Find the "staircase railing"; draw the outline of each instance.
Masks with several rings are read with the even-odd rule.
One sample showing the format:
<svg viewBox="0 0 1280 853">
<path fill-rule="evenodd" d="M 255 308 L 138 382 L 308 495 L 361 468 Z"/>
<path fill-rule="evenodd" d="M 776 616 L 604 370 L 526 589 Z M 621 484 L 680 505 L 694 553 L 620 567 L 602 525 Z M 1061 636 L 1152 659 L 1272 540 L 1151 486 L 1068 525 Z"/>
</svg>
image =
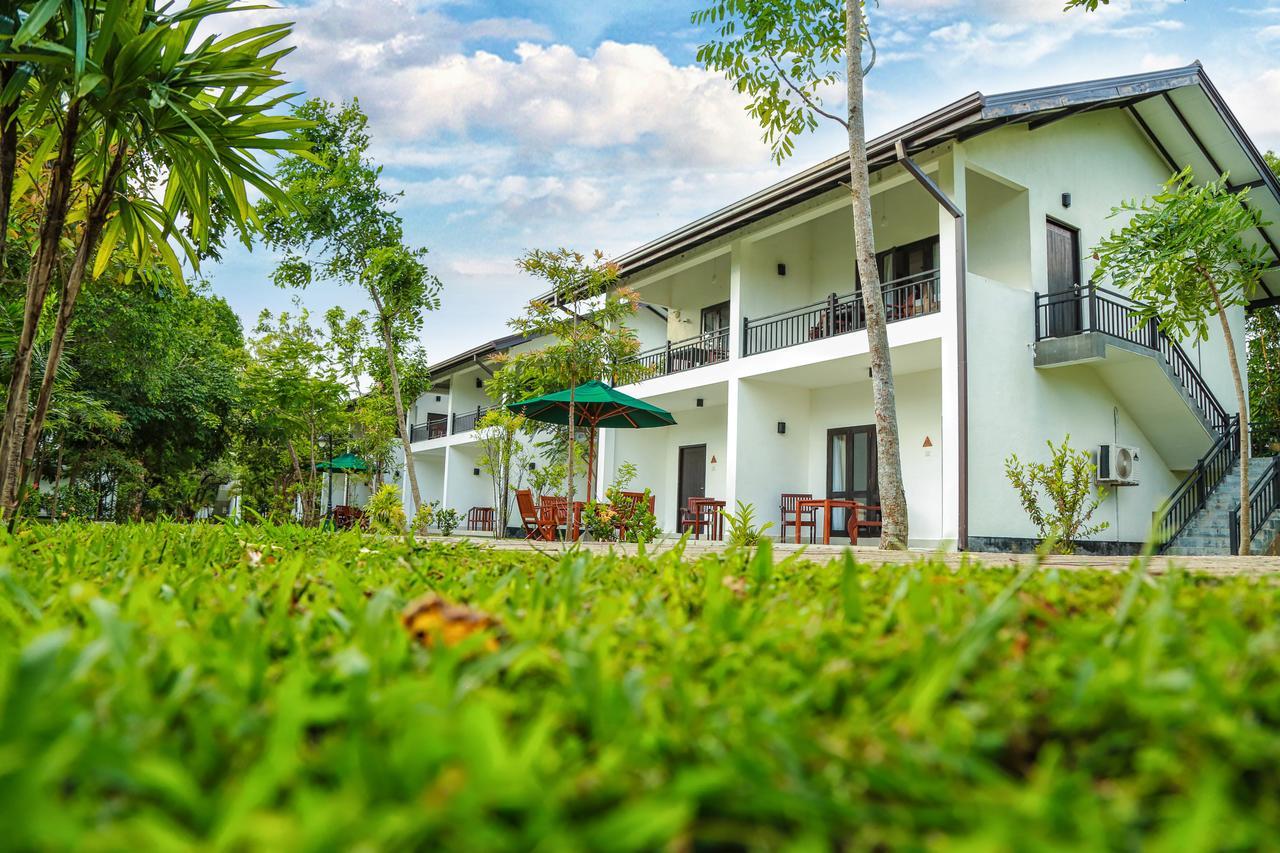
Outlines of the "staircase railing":
<svg viewBox="0 0 1280 853">
<path fill-rule="evenodd" d="M 1203 507 L 1209 496 L 1229 473 L 1239 457 L 1239 443 L 1238 416 L 1232 416 L 1227 419 L 1226 429 L 1220 433 L 1214 443 L 1164 504 L 1163 510 L 1155 526 L 1161 540 L 1161 551 L 1169 545 Z"/>
<path fill-rule="evenodd" d="M 1252 535 L 1256 536 L 1258 530 L 1261 526 L 1260 521 L 1265 521 L 1280 505 L 1280 461 L 1273 461 L 1264 477 L 1251 486 L 1249 500 Z M 1240 535 L 1239 524 L 1240 504 L 1236 504 L 1230 514 L 1230 554 L 1238 554 L 1240 550 Z"/>
<path fill-rule="evenodd" d="M 1036 341 L 1091 332 L 1101 333 L 1160 353 L 1193 403 L 1217 434 L 1223 433 L 1230 418 L 1225 407 L 1218 401 L 1192 360 L 1178 343 L 1163 332 L 1154 320 L 1143 318 L 1137 311 L 1141 306 L 1125 295 L 1095 286 L 1087 286 L 1060 293 L 1035 295 L 1035 325 Z"/>
</svg>

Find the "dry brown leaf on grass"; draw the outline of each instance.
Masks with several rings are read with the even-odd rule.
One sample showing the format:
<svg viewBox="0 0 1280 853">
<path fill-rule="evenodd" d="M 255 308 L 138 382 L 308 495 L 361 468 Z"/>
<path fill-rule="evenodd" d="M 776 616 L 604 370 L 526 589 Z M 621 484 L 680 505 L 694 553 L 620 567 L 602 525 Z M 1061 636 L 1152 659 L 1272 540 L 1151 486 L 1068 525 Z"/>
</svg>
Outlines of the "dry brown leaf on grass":
<svg viewBox="0 0 1280 853">
<path fill-rule="evenodd" d="M 402 624 L 412 637 L 424 646 L 430 648 L 438 636 L 447 647 L 456 646 L 477 632 L 486 634 L 483 647 L 485 651 L 496 651 L 500 644 L 501 623 L 494 616 L 463 605 L 453 604 L 435 594 L 429 594 L 410 603 L 402 613 Z"/>
</svg>

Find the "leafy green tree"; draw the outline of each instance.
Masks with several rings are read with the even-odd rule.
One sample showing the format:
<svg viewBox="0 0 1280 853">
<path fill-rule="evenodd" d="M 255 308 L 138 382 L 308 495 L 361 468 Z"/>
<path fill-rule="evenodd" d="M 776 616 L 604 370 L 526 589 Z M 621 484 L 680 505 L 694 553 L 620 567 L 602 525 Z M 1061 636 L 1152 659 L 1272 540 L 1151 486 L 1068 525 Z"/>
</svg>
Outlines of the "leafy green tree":
<svg viewBox="0 0 1280 853">
<path fill-rule="evenodd" d="M 263 26 L 221 37 L 204 38 L 200 26 L 240 7 L 236 0 L 208 0 L 160 10 L 145 0 L 106 1 L 48 0 L 33 4 L 7 39 L 5 58 L 20 69 L 0 96 L 0 106 L 14 110 L 24 126 L 41 132 L 30 169 L 40 180 L 44 210 L 27 277 L 22 332 L 18 341 L 0 438 L 0 504 L 12 507 L 24 465 L 31 459 L 48 408 L 61 355 L 85 275 L 101 275 L 119 243 L 127 244 L 142 267 L 157 258 L 182 275 L 170 239 L 182 245 L 194 266 L 218 229 L 230 221 L 246 236 L 255 221 L 247 196 L 250 187 L 278 205 L 289 203 L 255 159 L 259 152 L 303 147 L 287 135 L 299 122 L 271 110 L 283 81 L 274 66 L 289 51 L 276 48 L 289 31 L 289 24 Z M 44 378 L 33 413 L 28 418 L 31 353 L 50 287 L 60 277 L 59 303 Z M 73 246 L 70 265 L 60 273 L 58 263 L 64 238 Z M 9 154 L 0 140 L 0 187 L 4 187 Z M 164 170 L 164 197 L 153 196 L 158 168 Z"/>
<path fill-rule="evenodd" d="M 1248 367 L 1250 402 L 1250 426 L 1253 448 L 1273 454 L 1280 453 L 1280 306 L 1269 305 L 1250 311 L 1246 331 L 1248 346 Z M 1268 151 L 1263 156 L 1272 173 L 1280 175 L 1280 160 L 1274 152 Z"/>
<path fill-rule="evenodd" d="M 512 494 L 521 487 L 528 460 L 523 450 L 522 436 L 527 434 L 527 423 L 524 416 L 502 408 L 497 408 L 485 413 L 477 424 L 476 435 L 479 451 L 476 464 L 489 475 L 492 483 L 495 512 L 495 536 L 503 537 L 509 525 Z"/>
<path fill-rule="evenodd" d="M 285 210 L 269 204 L 261 209 L 268 244 L 286 252 L 273 278 L 279 286 L 302 288 L 321 278 L 363 288 L 373 307 L 372 322 L 384 352 L 385 386 L 390 392 L 414 508 L 421 504 L 421 495 L 410 453 L 410 439 L 405 414 L 406 382 L 400 372 L 408 343 L 420 338 L 425 312 L 439 308 L 440 283 L 425 264 L 426 249 L 406 246 L 401 219 L 394 209 L 398 195 L 385 190 L 380 183 L 381 168 L 368 159 L 367 119 L 356 101 L 339 105 L 313 98 L 296 109 L 294 115 L 308 124 L 302 135 L 310 146 L 308 154 L 281 157 L 276 169 L 276 179 L 301 209 Z"/>
<path fill-rule="evenodd" d="M 573 388 L 591 379 L 604 379 L 617 386 L 645 377 L 645 369 L 628 359 L 639 350 L 639 342 L 626 320 L 637 311 L 638 299 L 634 292 L 618 286 L 618 269 L 598 251 L 591 257 L 564 248 L 550 251 L 532 250 L 518 260 L 519 268 L 550 285 L 550 298 L 531 301 L 523 315 L 510 321 L 513 330 L 527 337 L 548 340 L 536 350 L 497 360 L 501 366 L 489 383 L 489 394 L 507 403 L 541 394 Z M 575 478 L 580 469 L 570 460 L 577 460 L 576 429 L 564 429 L 564 455 L 566 459 L 567 499 L 572 506 Z M 593 490 L 591 476 L 594 471 L 594 430 L 590 430 L 587 463 L 588 490 Z M 571 392 L 568 415 L 571 425 L 576 420 L 576 404 Z"/>
<path fill-rule="evenodd" d="M 129 479 L 124 483 L 108 471 L 99 478 L 132 495 L 132 501 L 117 501 L 121 511 L 134 516 L 144 510 L 144 500 L 151 510 L 186 517 L 207 503 L 214 490 L 229 477 L 227 457 L 238 422 L 241 368 L 246 358 L 239 320 L 229 306 L 200 283 L 188 289 L 160 272 L 149 282 L 98 281 L 85 290 L 69 340 L 66 359 L 75 394 L 60 390 L 50 417 L 59 456 L 65 454 L 81 474 L 95 476 L 108 468 Z M 100 413 L 81 411 L 76 422 L 62 428 L 55 414 L 77 395 L 90 395 L 99 406 L 122 419 L 118 427 L 106 430 Z"/>
<path fill-rule="evenodd" d="M 1093 253 L 1098 262 L 1092 281 L 1109 280 L 1128 285 L 1143 320 L 1156 320 L 1165 331 L 1179 338 L 1208 339 L 1210 321 L 1216 316 L 1223 335 L 1240 413 L 1239 430 L 1241 477 L 1240 554 L 1248 555 L 1252 533 L 1249 509 L 1249 403 L 1227 310 L 1232 307 L 1246 307 L 1269 263 L 1268 250 L 1243 238 L 1263 224 L 1261 214 L 1246 203 L 1248 191 L 1230 192 L 1226 175 L 1199 186 L 1189 167 L 1170 179 L 1159 194 L 1141 202 L 1129 201 L 1111 213 L 1129 217 L 1125 225 L 1098 244 Z"/>
<path fill-rule="evenodd" d="M 760 124 L 778 162 L 791 155 L 797 136 L 817 128 L 821 117 L 845 128 L 848 145 L 853 227 L 859 285 L 865 307 L 877 438 L 877 472 L 883 516 L 882 549 L 906 549 L 908 542 L 908 512 L 901 470 L 900 443 L 884 301 L 876 260 L 865 130 L 864 79 L 875 63 L 875 49 L 867 25 L 864 0 L 718 0 L 692 14 L 693 24 L 713 28 L 713 38 L 698 48 L 697 59 L 709 69 L 723 73 L 749 100 L 748 111 Z M 822 92 L 838 82 L 842 72 L 845 80 L 846 110 L 842 116 L 824 106 Z M 864 66 L 864 43 L 870 55 Z"/>
<path fill-rule="evenodd" d="M 279 510 L 299 500 L 303 524 L 316 524 L 321 481 L 315 466 L 326 449 L 325 438 L 342 433 L 347 425 L 348 389 L 329 365 L 323 331 L 311 323 L 309 312 L 301 308 L 295 313 L 283 312 L 276 316 L 264 310 L 249 342 L 249 357 L 243 376 L 244 407 L 247 424 L 238 467 L 251 507 Z M 288 473 L 274 477 L 278 501 L 262 492 L 264 483 L 273 482 L 263 476 L 265 470 L 278 469 L 283 461 Z"/>
</svg>

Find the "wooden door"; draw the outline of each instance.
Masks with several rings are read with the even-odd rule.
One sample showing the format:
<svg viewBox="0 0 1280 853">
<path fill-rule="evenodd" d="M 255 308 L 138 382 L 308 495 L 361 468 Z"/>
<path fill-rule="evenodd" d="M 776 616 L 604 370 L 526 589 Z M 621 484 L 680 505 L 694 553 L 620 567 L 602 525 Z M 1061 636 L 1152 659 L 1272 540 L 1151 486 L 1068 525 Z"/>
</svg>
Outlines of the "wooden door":
<svg viewBox="0 0 1280 853">
<path fill-rule="evenodd" d="M 679 448 L 678 475 L 678 504 L 676 510 L 677 530 L 681 513 L 686 509 L 690 498 L 705 497 L 706 475 L 706 444 L 702 445 L 684 446 Z"/>
<path fill-rule="evenodd" d="M 1049 219 L 1047 223 L 1047 290 L 1052 299 L 1048 308 L 1049 336 L 1062 337 L 1077 334 L 1081 331 L 1081 308 L 1079 300 L 1070 297 L 1076 292 L 1081 282 L 1079 231 Z"/>
<path fill-rule="evenodd" d="M 827 497 L 849 499 L 868 505 L 879 506 L 875 425 L 864 426 L 835 428 L 828 430 L 827 449 Z M 847 537 L 848 511 L 838 508 L 832 512 L 831 536 Z M 876 519 L 873 513 L 869 518 Z"/>
</svg>

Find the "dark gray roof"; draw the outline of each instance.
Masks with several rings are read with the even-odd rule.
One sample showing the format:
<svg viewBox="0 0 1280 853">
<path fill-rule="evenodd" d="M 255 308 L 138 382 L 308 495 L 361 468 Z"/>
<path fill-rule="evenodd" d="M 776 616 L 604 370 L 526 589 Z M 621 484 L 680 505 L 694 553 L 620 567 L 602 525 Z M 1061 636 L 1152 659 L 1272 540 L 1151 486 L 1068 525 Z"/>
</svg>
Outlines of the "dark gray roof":
<svg viewBox="0 0 1280 853">
<path fill-rule="evenodd" d="M 868 142 L 869 165 L 874 172 L 896 163 L 899 142 L 909 155 L 948 141 L 965 139 L 1002 126 L 1023 123 L 1035 127 L 1088 110 L 1116 107 L 1130 112 L 1174 172 L 1188 164 L 1205 177 L 1229 171 L 1234 187 L 1251 187 L 1250 203 L 1262 210 L 1267 222 L 1280 222 L 1280 185 L 1198 62 L 1188 66 L 1162 71 L 991 95 L 976 92 Z M 624 276 L 636 273 L 752 223 L 834 189 L 847 180 L 848 158 L 842 153 L 615 258 Z M 1256 238 L 1280 259 L 1280 223 L 1261 229 Z M 1280 270 L 1279 266 L 1267 275 L 1265 300 L 1280 293 Z"/>
<path fill-rule="evenodd" d="M 439 377 L 463 367 L 480 362 L 491 356 L 504 352 L 512 347 L 528 341 L 526 335 L 514 334 L 486 342 L 466 351 L 450 357 L 429 366 L 429 374 L 433 377 Z"/>
</svg>

